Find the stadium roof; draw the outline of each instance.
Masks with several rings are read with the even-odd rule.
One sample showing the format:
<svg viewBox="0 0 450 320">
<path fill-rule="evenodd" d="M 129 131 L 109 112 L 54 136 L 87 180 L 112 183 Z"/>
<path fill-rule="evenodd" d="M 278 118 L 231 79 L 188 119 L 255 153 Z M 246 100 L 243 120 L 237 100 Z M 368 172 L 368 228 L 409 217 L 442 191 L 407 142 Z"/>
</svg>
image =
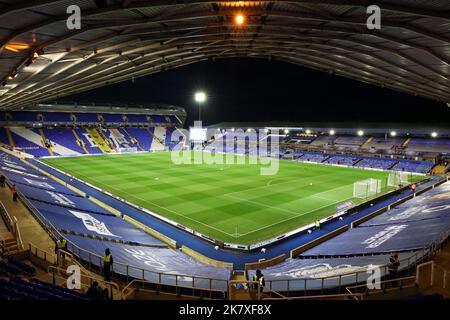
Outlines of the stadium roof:
<svg viewBox="0 0 450 320">
<path fill-rule="evenodd" d="M 450 122 L 437 122 L 432 125 L 427 124 L 409 123 L 395 123 L 363 122 L 222 122 L 207 127 L 213 129 L 217 128 L 221 129 L 240 128 L 250 128 L 261 129 L 265 128 L 284 129 L 290 129 L 294 131 L 299 130 L 305 130 L 309 129 L 315 132 L 327 132 L 332 129 L 336 131 L 336 134 L 355 134 L 360 130 L 364 130 L 365 133 L 370 134 L 383 134 L 395 131 L 400 135 L 407 134 L 428 135 L 432 132 L 438 132 L 440 137 L 446 136 L 444 137 L 450 136 Z"/>
<path fill-rule="evenodd" d="M 241 1 L 83 0 L 0 0 L 0 108 L 14 108 L 29 104 L 53 99 L 145 75 L 209 59 L 236 57 L 273 58 L 365 82 L 450 103 L 450 2 L 446 0 L 419 1 L 415 0 L 385 0 L 381 1 L 349 0 Z M 368 16 L 366 10 L 368 4 L 381 6 L 381 30 L 368 30 L 366 23 Z M 69 30 L 67 26 L 67 7 L 76 4 L 81 8 L 81 30 Z M 236 13 L 244 14 L 245 23 L 239 27 L 235 22 Z"/>
</svg>

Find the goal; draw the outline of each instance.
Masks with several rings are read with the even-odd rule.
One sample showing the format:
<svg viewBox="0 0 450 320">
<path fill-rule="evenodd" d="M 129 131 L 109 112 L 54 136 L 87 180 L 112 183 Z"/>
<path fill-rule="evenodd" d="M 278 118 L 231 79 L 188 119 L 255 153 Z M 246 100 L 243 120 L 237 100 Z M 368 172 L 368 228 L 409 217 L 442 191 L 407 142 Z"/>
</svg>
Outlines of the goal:
<svg viewBox="0 0 450 320">
<path fill-rule="evenodd" d="M 353 186 L 353 196 L 356 198 L 364 199 L 377 194 L 381 192 L 381 180 L 377 179 L 371 179 L 368 179 L 355 182 Z"/>
<path fill-rule="evenodd" d="M 410 180 L 410 174 L 405 172 L 395 172 L 389 174 L 388 179 L 387 185 L 393 187 L 397 187 L 409 184 Z"/>
</svg>

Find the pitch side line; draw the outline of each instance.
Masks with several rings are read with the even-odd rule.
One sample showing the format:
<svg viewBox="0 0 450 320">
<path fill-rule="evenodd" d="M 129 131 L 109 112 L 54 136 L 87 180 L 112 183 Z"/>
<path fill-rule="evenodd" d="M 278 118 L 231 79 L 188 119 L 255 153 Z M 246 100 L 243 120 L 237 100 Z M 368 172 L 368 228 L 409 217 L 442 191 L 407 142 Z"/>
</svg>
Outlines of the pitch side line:
<svg viewBox="0 0 450 320">
<path fill-rule="evenodd" d="M 277 222 L 270 225 L 265 226 L 240 235 L 240 236 L 244 236 L 261 230 L 280 224 L 280 223 L 288 221 L 299 217 L 313 212 L 319 210 L 333 205 L 338 203 L 343 202 L 354 198 L 352 197 L 349 198 L 337 201 L 333 203 L 328 204 L 324 206 L 320 207 L 314 209 L 300 214 Z"/>
<path fill-rule="evenodd" d="M 116 191 L 125 193 L 126 194 L 145 203 L 153 205 L 158 207 L 162 209 L 177 215 L 195 222 L 215 230 L 232 237 L 236 239 L 236 234 L 231 234 L 219 229 L 199 221 L 179 213 L 175 211 L 162 206 L 152 202 L 148 200 L 143 199 L 127 192 L 125 191 L 121 191 L 115 188 L 108 185 L 108 187 Z M 90 178 L 89 177 L 90 180 L 95 182 L 95 184 L 104 185 L 106 184 L 102 183 L 101 183 L 94 179 Z M 82 175 L 81 175 L 79 175 L 85 177 L 83 178 L 88 178 Z"/>
</svg>

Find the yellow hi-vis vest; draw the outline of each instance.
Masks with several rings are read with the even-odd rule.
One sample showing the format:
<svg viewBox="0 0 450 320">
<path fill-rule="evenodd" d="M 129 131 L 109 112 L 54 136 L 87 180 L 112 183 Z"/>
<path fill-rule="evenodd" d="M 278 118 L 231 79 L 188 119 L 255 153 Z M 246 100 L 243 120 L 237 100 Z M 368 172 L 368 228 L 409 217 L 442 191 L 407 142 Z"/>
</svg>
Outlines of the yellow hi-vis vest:
<svg viewBox="0 0 450 320">
<path fill-rule="evenodd" d="M 109 264 L 111 260 L 112 255 L 111 254 L 107 255 L 105 254 L 103 258 L 104 263 L 108 263 Z"/>
<path fill-rule="evenodd" d="M 264 286 L 264 276 L 261 276 L 259 279 L 259 284 L 260 286 Z M 253 278 L 253 281 L 258 281 L 256 274 L 255 274 Z"/>
<path fill-rule="evenodd" d="M 58 250 L 59 249 L 65 249 L 67 242 L 66 240 L 61 240 L 63 241 L 58 240 L 57 243 Z"/>
</svg>

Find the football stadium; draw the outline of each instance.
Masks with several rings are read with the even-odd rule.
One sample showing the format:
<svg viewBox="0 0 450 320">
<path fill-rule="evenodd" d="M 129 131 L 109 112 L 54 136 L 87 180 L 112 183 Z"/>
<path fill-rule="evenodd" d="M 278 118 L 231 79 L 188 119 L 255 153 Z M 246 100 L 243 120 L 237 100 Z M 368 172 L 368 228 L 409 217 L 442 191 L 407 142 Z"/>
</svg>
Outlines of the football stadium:
<svg viewBox="0 0 450 320">
<path fill-rule="evenodd" d="M 450 300 L 450 127 L 444 115 L 450 115 L 450 4 L 447 0 L 425 1 L 398 0 L 372 1 L 299 0 L 295 1 L 139 1 L 131 0 L 40 1 L 0 0 L 0 300 L 155 300 L 295 302 L 309 300 Z M 346 80 L 387 91 L 430 106 L 409 114 L 417 121 L 408 123 L 405 109 L 390 105 L 387 96 L 367 96 L 393 116 L 398 113 L 405 121 L 368 121 L 378 110 L 360 106 L 358 112 L 346 110 L 345 102 L 338 106 L 348 121 L 334 120 L 324 109 L 312 108 L 313 121 L 301 121 L 300 111 L 280 113 L 283 106 L 263 102 L 277 92 L 252 91 L 250 86 L 229 94 L 241 102 L 250 96 L 269 116 L 245 110 L 245 103 L 226 111 L 229 100 L 223 99 L 220 109 L 217 96 L 208 93 L 208 83 L 184 96 L 174 89 L 160 90 L 163 101 L 155 101 L 150 88 L 138 90 L 147 102 L 135 103 L 131 92 L 121 92 L 117 85 L 166 74 L 166 81 L 154 80 L 167 87 L 200 69 L 182 69 L 208 62 L 206 69 L 221 60 L 229 61 L 225 68 L 238 69 L 237 58 L 262 59 L 257 72 L 269 71 L 274 61 L 304 68 L 339 82 Z M 88 92 L 109 102 L 84 103 L 80 98 Z M 227 86 L 215 70 L 210 75 L 224 91 Z M 228 112 L 213 116 L 209 110 Z M 118 96 L 130 103 L 116 102 Z"/>
</svg>

